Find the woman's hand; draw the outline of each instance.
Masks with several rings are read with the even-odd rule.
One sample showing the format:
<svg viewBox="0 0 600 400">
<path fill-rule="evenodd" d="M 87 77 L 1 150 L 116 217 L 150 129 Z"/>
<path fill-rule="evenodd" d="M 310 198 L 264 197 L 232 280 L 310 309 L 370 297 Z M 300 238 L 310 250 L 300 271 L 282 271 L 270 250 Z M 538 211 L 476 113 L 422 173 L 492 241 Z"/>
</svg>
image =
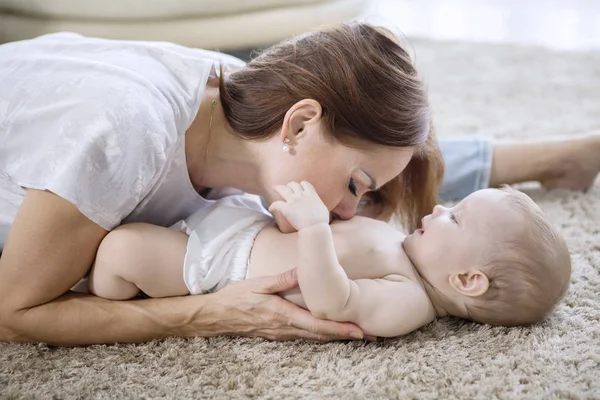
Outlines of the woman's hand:
<svg viewBox="0 0 600 400">
<path fill-rule="evenodd" d="M 13 225 L 0 262 L 0 341 L 39 342 L 67 346 L 122 342 L 140 342 L 172 336 L 213 336 L 221 334 L 260 336 L 272 339 L 290 339 L 303 338 L 321 340 L 348 339 L 351 332 L 363 333 L 352 324 L 318 320 L 302 309 L 274 294 L 297 286 L 297 281 L 293 273 L 245 281 L 210 295 L 128 301 L 111 301 L 92 296 L 71 293 L 63 294 L 84 275 L 92 262 L 99 244 L 106 232 L 81 214 L 74 205 L 50 192 L 29 190 Z"/>
<path fill-rule="evenodd" d="M 263 337 L 272 340 L 284 340 L 305 339 L 321 341 L 363 339 L 363 331 L 355 325 L 350 323 L 342 323 L 319 319 L 312 316 L 309 312 L 275 294 L 297 287 L 297 278 L 295 269 L 279 275 L 267 277 L 255 278 L 230 285 L 216 293 L 206 296 L 211 298 L 210 303 L 214 304 L 214 315 L 216 327 L 215 334 L 219 334 Z M 206 328 L 206 321 L 201 322 Z"/>
</svg>

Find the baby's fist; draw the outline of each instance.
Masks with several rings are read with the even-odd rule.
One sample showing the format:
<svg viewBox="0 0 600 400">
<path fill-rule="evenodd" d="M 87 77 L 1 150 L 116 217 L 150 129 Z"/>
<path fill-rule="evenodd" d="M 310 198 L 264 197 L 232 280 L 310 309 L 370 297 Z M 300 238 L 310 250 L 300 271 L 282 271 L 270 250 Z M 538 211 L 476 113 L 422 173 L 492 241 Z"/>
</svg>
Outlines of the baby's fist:
<svg viewBox="0 0 600 400">
<path fill-rule="evenodd" d="M 278 185 L 274 187 L 275 191 L 280 194 L 283 200 L 272 203 L 268 210 L 273 213 L 278 212 L 285 216 L 285 217 L 296 230 L 305 229 L 322 223 L 329 224 L 329 211 L 316 192 L 313 186 L 309 182 L 303 181 L 301 183 L 291 182 L 286 185 Z"/>
</svg>

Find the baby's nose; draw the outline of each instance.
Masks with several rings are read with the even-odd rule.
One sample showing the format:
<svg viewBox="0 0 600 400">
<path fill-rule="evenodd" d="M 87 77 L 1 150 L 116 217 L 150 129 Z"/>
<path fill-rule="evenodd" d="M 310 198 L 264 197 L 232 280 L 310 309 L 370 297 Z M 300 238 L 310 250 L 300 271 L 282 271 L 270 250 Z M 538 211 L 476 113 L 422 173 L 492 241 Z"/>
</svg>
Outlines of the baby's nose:
<svg viewBox="0 0 600 400">
<path fill-rule="evenodd" d="M 433 217 L 436 217 L 444 213 L 445 209 L 444 207 L 440 205 L 435 205 L 433 209 L 432 214 Z"/>
</svg>

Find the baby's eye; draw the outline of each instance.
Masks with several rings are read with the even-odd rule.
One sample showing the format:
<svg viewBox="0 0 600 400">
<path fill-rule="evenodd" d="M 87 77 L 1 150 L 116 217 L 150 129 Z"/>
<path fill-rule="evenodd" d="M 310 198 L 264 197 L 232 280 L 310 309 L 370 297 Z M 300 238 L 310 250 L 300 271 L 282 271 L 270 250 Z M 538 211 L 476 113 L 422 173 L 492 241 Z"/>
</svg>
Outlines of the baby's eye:
<svg viewBox="0 0 600 400">
<path fill-rule="evenodd" d="M 458 223 L 456 217 L 456 215 L 454 213 L 450 212 L 450 219 L 456 224 Z"/>
<path fill-rule="evenodd" d="M 355 196 L 357 196 L 357 189 L 355 181 L 353 178 L 350 178 L 348 186 L 348 188 L 351 194 L 352 194 Z"/>
</svg>

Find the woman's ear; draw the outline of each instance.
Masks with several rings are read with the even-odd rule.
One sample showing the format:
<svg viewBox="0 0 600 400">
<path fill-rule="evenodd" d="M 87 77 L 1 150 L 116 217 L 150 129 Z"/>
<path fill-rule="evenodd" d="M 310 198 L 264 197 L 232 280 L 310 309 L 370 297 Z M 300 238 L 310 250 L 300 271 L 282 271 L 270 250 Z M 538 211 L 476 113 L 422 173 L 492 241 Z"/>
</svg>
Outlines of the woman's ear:
<svg viewBox="0 0 600 400">
<path fill-rule="evenodd" d="M 471 297 L 476 297 L 485 294 L 489 288 L 489 281 L 487 276 L 482 271 L 477 270 L 464 273 L 454 274 L 449 277 L 449 283 L 452 288 L 463 295 Z"/>
<path fill-rule="evenodd" d="M 304 99 L 294 104 L 285 114 L 283 124 L 280 135 L 280 139 L 282 143 L 287 139 L 294 145 L 305 136 L 309 133 L 310 129 L 306 129 L 312 125 L 317 125 L 320 123 L 322 114 L 322 107 L 317 101 L 310 99 Z"/>
</svg>

